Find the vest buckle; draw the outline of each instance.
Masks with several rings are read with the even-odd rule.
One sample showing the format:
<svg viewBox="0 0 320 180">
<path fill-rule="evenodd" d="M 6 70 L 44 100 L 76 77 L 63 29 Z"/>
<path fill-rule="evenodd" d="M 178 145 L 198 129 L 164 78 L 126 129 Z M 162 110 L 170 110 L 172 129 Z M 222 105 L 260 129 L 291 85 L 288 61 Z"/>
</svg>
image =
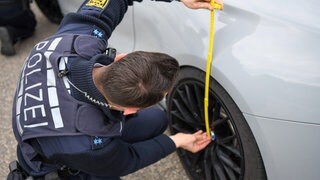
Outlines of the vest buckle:
<svg viewBox="0 0 320 180">
<path fill-rule="evenodd" d="M 56 75 L 61 78 L 65 76 L 70 72 L 66 70 L 61 70 L 63 71 L 58 71 L 60 72 Z"/>
</svg>

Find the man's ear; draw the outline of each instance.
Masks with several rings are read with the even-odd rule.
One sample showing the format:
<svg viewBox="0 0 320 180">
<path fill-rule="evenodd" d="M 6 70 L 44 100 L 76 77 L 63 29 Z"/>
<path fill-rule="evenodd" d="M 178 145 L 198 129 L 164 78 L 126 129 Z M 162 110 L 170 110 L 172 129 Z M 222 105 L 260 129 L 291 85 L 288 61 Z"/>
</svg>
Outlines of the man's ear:
<svg viewBox="0 0 320 180">
<path fill-rule="evenodd" d="M 121 53 L 117 55 L 116 56 L 114 60 L 115 62 L 120 60 L 128 54 L 125 53 Z"/>
</svg>

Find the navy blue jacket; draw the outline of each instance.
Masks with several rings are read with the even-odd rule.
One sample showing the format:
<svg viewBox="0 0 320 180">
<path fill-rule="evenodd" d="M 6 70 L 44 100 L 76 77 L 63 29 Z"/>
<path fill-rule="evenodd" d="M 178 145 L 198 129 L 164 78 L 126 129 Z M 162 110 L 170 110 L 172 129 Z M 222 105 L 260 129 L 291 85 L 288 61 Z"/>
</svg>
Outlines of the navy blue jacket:
<svg viewBox="0 0 320 180">
<path fill-rule="evenodd" d="M 42 137 L 37 139 L 43 154 L 47 158 L 56 163 L 53 167 L 57 165 L 65 165 L 74 169 L 78 169 L 87 174 L 94 176 L 118 177 L 126 175 L 151 164 L 157 161 L 171 153 L 176 149 L 174 142 L 166 135 L 160 135 L 148 140 L 134 143 L 129 143 L 124 141 L 118 137 L 108 138 L 87 136 L 86 134 L 79 136 L 66 136 Z M 105 40 L 106 44 L 116 26 L 120 23 L 129 5 L 133 4 L 131 0 L 109 0 L 106 6 L 102 9 L 91 6 L 86 6 L 86 1 L 77 13 L 71 13 L 66 15 L 57 31 L 56 35 L 68 33 L 75 34 L 83 34 L 95 36 Z M 90 61 L 90 57 L 78 57 L 74 58 L 70 57 L 67 65 L 70 72 L 69 78 L 77 87 L 86 92 L 98 100 L 103 102 L 104 98 L 94 85 L 92 78 L 92 69 L 88 68 Z M 80 92 L 71 87 L 71 93 L 73 97 L 80 101 L 96 105 L 90 101 Z M 122 118 L 118 112 L 113 112 L 114 117 Z M 172 0 L 162 0 L 169 2 Z"/>
</svg>

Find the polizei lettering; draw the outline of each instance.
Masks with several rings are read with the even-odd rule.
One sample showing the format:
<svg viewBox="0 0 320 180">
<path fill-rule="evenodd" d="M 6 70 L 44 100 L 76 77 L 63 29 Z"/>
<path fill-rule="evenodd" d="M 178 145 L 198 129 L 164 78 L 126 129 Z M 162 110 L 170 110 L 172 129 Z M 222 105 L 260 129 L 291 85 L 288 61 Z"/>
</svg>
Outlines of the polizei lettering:
<svg viewBox="0 0 320 180">
<path fill-rule="evenodd" d="M 36 128 L 42 126 L 47 126 L 51 124 L 56 128 L 60 128 L 64 127 L 60 112 L 60 110 L 57 92 L 56 83 L 56 77 L 50 61 L 50 57 L 53 52 L 56 48 L 62 38 L 59 37 L 52 40 L 44 41 L 39 43 L 34 47 L 30 56 L 26 60 L 21 74 L 18 88 L 16 94 L 16 120 L 19 132 L 22 134 L 24 128 Z"/>
</svg>

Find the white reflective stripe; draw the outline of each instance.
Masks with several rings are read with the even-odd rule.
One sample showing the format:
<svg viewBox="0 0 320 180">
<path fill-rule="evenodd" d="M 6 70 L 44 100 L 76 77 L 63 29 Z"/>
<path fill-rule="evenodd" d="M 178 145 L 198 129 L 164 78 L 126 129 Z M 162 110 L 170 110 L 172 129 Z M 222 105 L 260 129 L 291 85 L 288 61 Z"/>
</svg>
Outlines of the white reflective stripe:
<svg viewBox="0 0 320 180">
<path fill-rule="evenodd" d="M 55 128 L 59 128 L 64 127 L 60 111 L 59 104 L 58 96 L 56 86 L 56 79 L 52 65 L 49 59 L 52 53 L 47 51 L 44 53 L 47 60 L 47 67 L 51 68 L 49 69 L 47 69 L 47 80 L 48 92 L 49 104 L 51 108 L 51 112 Z M 62 38 L 56 38 L 52 43 L 49 48 L 48 50 L 55 50 L 56 47 Z"/>
<path fill-rule="evenodd" d="M 62 37 L 60 37 L 55 39 L 54 39 L 50 46 L 49 46 L 48 50 L 50 51 L 54 51 L 56 48 L 58 44 L 62 39 Z"/>
<path fill-rule="evenodd" d="M 48 69 L 47 72 L 47 86 L 56 86 L 56 81 L 54 71 L 53 69 Z"/>
<path fill-rule="evenodd" d="M 50 55 L 54 52 L 50 52 L 46 51 L 44 54 L 46 58 L 47 62 L 46 67 L 47 65 L 47 69 L 53 68 L 52 67 L 52 65 L 49 60 Z"/>
<path fill-rule="evenodd" d="M 23 130 L 20 123 L 20 115 L 17 115 L 16 118 L 16 122 L 18 131 L 21 136 L 23 132 Z"/>
<path fill-rule="evenodd" d="M 42 122 L 44 123 L 40 123 L 29 125 L 24 125 L 24 128 L 31 128 L 43 126 L 47 126 L 48 124 L 48 122 Z"/>
<path fill-rule="evenodd" d="M 59 106 L 59 102 L 58 98 L 57 91 L 56 87 L 49 87 L 48 90 L 49 103 L 51 108 L 51 112 L 53 120 L 53 121 L 55 128 L 59 128 L 64 127 L 63 122 L 60 111 L 60 108 L 56 106 Z"/>
<path fill-rule="evenodd" d="M 69 91 L 70 89 L 70 85 L 67 79 L 67 77 L 63 77 L 63 80 L 67 90 Z M 69 92 L 69 94 L 70 94 L 70 93 Z"/>
<path fill-rule="evenodd" d="M 59 70 L 65 70 L 67 69 L 66 65 L 68 61 L 68 57 L 62 57 L 59 63 Z M 70 91 L 70 85 L 66 76 L 63 77 L 64 84 L 66 88 L 67 89 L 69 94 L 71 94 Z"/>
<path fill-rule="evenodd" d="M 21 111 L 22 95 L 21 97 L 18 97 L 16 103 L 16 115 L 20 115 Z"/>
<path fill-rule="evenodd" d="M 68 64 L 68 57 L 64 57 L 65 64 Z"/>
<path fill-rule="evenodd" d="M 24 84 L 24 76 L 22 76 L 20 81 L 19 92 L 18 91 L 18 96 L 21 96 L 23 92 Z"/>
<path fill-rule="evenodd" d="M 19 89 L 18 96 L 22 96 L 24 87 L 24 76 L 25 78 L 24 74 L 26 67 L 26 63 L 25 61 L 21 75 L 20 84 Z"/>
<path fill-rule="evenodd" d="M 64 127 L 63 121 L 61 116 L 60 109 L 59 107 L 55 108 L 52 108 L 51 111 L 52 115 L 55 128 L 60 128 Z"/>
<path fill-rule="evenodd" d="M 59 62 L 59 70 L 66 70 L 66 65 L 65 61 L 66 57 L 62 57 Z"/>
<path fill-rule="evenodd" d="M 48 90 L 48 94 L 50 107 L 54 107 L 59 106 L 58 98 L 57 93 L 56 87 L 49 87 Z"/>
</svg>

